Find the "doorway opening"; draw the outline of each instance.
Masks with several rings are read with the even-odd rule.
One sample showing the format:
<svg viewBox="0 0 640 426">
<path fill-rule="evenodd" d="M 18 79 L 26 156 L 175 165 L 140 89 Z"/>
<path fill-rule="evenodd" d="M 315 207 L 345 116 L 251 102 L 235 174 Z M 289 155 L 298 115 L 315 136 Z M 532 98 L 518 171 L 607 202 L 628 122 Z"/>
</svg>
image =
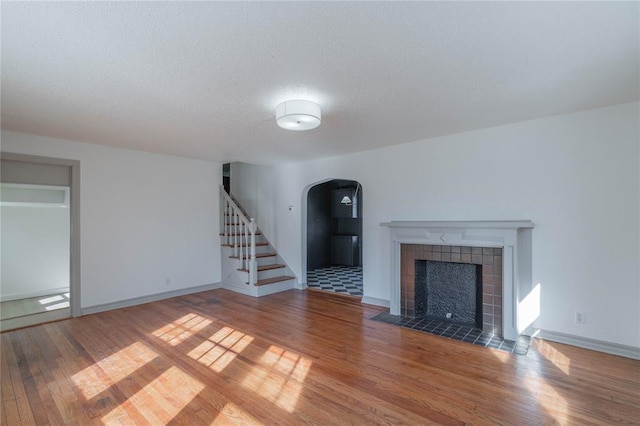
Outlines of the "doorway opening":
<svg viewBox="0 0 640 426">
<path fill-rule="evenodd" d="M 1 213 L 2 265 L 0 296 L 0 330 L 4 331 L 29 326 L 79 315 L 79 231 L 78 226 L 79 162 L 75 161 L 6 153 L 2 153 L 0 205 Z"/>
<path fill-rule="evenodd" d="M 222 175 L 223 187 L 227 194 L 230 194 L 231 167 L 231 163 L 224 163 L 222 167 Z"/>
<path fill-rule="evenodd" d="M 307 286 L 311 289 L 334 292 L 352 296 L 363 297 L 362 250 L 362 186 L 356 181 L 334 179 L 314 186 L 309 189 L 307 196 L 307 260 Z"/>
</svg>

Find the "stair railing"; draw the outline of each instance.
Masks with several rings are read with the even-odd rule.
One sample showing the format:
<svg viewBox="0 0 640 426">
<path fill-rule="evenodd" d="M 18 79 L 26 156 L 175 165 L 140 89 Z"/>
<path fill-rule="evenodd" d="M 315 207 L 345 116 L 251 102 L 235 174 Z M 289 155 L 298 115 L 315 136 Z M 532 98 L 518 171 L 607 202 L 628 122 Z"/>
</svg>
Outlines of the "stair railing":
<svg viewBox="0 0 640 426">
<path fill-rule="evenodd" d="M 257 230 L 257 226 L 253 218 L 248 219 L 229 194 L 220 185 L 221 213 L 221 230 L 222 244 L 233 247 L 233 257 L 237 257 L 239 260 L 240 269 L 245 269 L 249 271 L 249 285 L 255 285 L 257 282 L 257 275 L 256 244 L 255 237 Z"/>
</svg>

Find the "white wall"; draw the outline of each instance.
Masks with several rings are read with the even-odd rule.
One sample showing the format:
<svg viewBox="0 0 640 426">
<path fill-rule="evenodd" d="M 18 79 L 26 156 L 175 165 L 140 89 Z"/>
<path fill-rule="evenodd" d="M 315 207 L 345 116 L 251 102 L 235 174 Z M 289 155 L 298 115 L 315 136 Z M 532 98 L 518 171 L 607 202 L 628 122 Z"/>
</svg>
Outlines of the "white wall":
<svg viewBox="0 0 640 426">
<path fill-rule="evenodd" d="M 220 268 L 218 188 L 221 182 L 221 165 L 217 163 L 141 152 L 2 131 L 2 150 L 8 152 L 55 157 L 80 161 L 81 179 L 81 304 L 82 308 L 160 293 L 220 282 Z"/>
<path fill-rule="evenodd" d="M 543 329 L 622 344 L 640 347 L 640 247 L 639 104 L 632 103 L 469 132 L 338 157 L 272 167 L 233 164 L 231 181 L 233 193 L 257 220 L 259 226 L 299 277 L 303 268 L 302 223 L 305 189 L 311 184 L 331 178 L 359 180 L 363 189 L 363 243 L 364 295 L 373 298 L 389 300 L 389 231 L 378 224 L 393 220 L 491 220 L 530 219 L 536 224 L 533 233 L 533 281 L 541 286 L 541 314 L 536 325 Z M 575 311 L 586 312 L 586 324 L 575 324 Z"/>
<path fill-rule="evenodd" d="M 1 261 L 0 300 L 5 301 L 23 298 L 48 295 L 65 288 L 69 289 L 70 223 L 69 208 L 6 206 L 2 206 L 0 215 Z"/>
</svg>

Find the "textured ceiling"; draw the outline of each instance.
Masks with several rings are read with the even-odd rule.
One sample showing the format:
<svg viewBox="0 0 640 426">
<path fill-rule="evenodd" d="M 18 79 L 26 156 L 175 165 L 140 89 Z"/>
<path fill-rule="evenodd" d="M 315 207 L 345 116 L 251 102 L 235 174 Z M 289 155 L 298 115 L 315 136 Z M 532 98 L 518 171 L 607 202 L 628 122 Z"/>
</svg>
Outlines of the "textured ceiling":
<svg viewBox="0 0 640 426">
<path fill-rule="evenodd" d="M 267 163 L 295 161 L 371 149 L 431 137 L 631 101 L 639 99 L 639 2 L 158 2 L 3 2 L 1 7 L 2 125 L 4 129 L 87 142 L 210 160 Z M 273 117 L 276 104 L 294 98 L 314 100 L 324 108 L 322 126 L 309 132 L 291 132 L 278 128 Z"/>
</svg>

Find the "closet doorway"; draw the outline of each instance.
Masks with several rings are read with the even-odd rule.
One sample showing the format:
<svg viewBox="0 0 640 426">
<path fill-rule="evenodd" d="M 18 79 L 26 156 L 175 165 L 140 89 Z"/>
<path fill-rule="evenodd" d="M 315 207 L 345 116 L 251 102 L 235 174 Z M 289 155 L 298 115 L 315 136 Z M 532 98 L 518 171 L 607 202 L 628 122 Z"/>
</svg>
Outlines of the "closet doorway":
<svg viewBox="0 0 640 426">
<path fill-rule="evenodd" d="M 77 195 L 78 191 L 79 162 L 59 159 L 2 153 L 0 169 L 0 203 L 1 213 L 0 218 L 2 253 L 2 264 L 0 294 L 0 330 L 4 331 L 66 318 L 79 314 L 79 250 Z"/>
</svg>

